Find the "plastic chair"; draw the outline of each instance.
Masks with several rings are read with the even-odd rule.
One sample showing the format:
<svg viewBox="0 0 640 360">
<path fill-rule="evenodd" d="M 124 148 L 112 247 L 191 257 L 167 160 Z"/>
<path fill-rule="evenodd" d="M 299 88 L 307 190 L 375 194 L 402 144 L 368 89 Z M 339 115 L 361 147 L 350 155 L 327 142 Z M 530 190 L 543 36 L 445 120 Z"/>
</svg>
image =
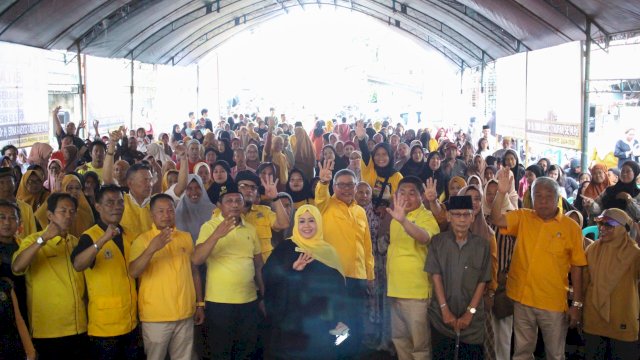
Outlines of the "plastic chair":
<svg viewBox="0 0 640 360">
<path fill-rule="evenodd" d="M 598 240 L 599 236 L 599 230 L 597 225 L 594 225 L 584 228 L 582 231 L 583 236 L 587 237 L 587 235 L 592 234 L 593 234 L 594 237 L 593 240 Z"/>
</svg>

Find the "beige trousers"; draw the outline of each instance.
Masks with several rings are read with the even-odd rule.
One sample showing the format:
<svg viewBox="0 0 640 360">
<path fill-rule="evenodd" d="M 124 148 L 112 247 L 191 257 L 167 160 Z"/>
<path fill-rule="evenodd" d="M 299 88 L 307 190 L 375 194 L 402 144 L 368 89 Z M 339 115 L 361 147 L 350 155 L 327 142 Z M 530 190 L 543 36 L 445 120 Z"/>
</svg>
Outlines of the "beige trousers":
<svg viewBox="0 0 640 360">
<path fill-rule="evenodd" d="M 392 340 L 397 352 L 399 360 L 431 360 L 431 341 L 430 326 L 428 320 L 428 315 L 429 299 L 409 299 L 389 298 L 391 303 L 391 324 Z"/>
<path fill-rule="evenodd" d="M 514 302 L 514 320 L 515 346 L 513 360 L 530 360 L 534 359 L 533 353 L 536 348 L 538 328 L 541 330 L 545 346 L 546 360 L 565 360 L 565 347 L 568 324 L 567 318 L 565 312 L 557 312 L 539 309 Z"/>
<path fill-rule="evenodd" d="M 171 322 L 142 322 L 142 333 L 147 360 L 164 360 L 168 351 L 169 355 L 172 360 L 191 360 L 193 353 L 194 323 L 192 316 L 182 320 Z"/>
</svg>

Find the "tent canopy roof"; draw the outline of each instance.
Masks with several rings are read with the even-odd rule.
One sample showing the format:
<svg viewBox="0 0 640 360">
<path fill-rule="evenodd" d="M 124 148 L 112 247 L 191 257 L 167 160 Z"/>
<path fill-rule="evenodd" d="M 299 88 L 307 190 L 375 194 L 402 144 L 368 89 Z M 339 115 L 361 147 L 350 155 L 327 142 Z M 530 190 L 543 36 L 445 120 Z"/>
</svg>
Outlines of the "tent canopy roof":
<svg viewBox="0 0 640 360">
<path fill-rule="evenodd" d="M 294 10 L 312 6 L 343 8 L 366 15 L 383 22 L 424 45 L 438 51 L 459 68 L 471 67 L 522 51 L 539 49 L 571 41 L 585 40 L 589 21 L 591 38 L 606 45 L 610 39 L 640 30 L 640 2 L 624 0 L 582 0 L 578 3 L 567 0 L 287 0 L 5 0 L 0 3 L 0 40 L 48 49 L 62 49 L 110 58 L 129 58 L 147 63 L 177 65 L 186 65 L 196 63 L 212 50 L 239 32 Z"/>
</svg>

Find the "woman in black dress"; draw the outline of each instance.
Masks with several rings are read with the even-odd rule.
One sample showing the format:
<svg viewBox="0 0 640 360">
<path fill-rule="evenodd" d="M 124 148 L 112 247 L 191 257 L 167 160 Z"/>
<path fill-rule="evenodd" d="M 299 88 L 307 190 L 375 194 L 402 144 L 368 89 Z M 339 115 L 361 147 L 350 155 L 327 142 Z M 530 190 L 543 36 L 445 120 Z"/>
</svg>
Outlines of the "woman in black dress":
<svg viewBox="0 0 640 360">
<path fill-rule="evenodd" d="M 318 209 L 311 205 L 303 205 L 296 211 L 292 236 L 276 247 L 263 268 L 263 278 L 265 286 L 265 303 L 268 321 L 272 330 L 267 349 L 267 359 L 332 359 L 336 357 L 335 336 L 330 333 L 331 330 L 342 330 L 347 327 L 340 322 L 343 307 L 341 303 L 345 296 L 345 281 L 340 261 L 334 248 L 323 240 L 322 218 Z"/>
</svg>

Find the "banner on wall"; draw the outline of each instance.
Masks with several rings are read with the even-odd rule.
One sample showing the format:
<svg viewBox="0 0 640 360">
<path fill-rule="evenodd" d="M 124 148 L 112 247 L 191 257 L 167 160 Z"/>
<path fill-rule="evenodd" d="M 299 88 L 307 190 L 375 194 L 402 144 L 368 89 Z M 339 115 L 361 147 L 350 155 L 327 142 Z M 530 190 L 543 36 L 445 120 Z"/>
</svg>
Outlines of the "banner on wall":
<svg viewBox="0 0 640 360">
<path fill-rule="evenodd" d="M 36 142 L 50 142 L 50 129 L 51 121 L 48 112 L 47 71 L 45 51 L 29 47 L 5 43 L 0 43 L 0 147 L 5 145 L 12 144 L 19 148 L 30 147 Z"/>
<path fill-rule="evenodd" d="M 582 100 L 582 46 L 580 41 L 529 52 L 527 56 L 526 127 L 527 140 L 546 145 L 580 150 L 581 146 L 583 101 Z"/>
</svg>

